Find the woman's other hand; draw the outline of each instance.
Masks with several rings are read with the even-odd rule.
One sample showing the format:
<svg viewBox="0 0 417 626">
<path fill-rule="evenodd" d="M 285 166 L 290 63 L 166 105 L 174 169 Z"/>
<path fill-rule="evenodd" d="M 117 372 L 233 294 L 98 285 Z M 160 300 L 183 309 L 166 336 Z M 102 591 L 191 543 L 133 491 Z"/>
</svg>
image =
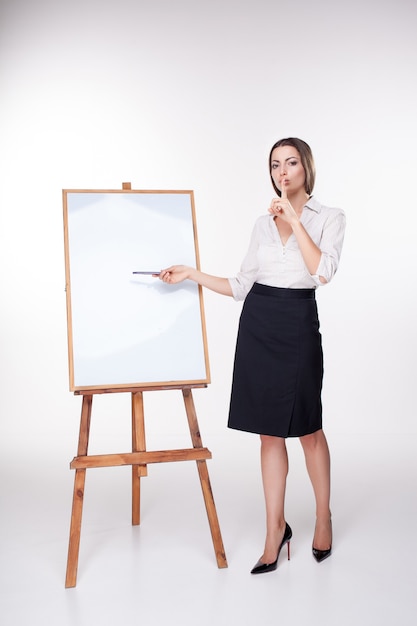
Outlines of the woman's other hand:
<svg viewBox="0 0 417 626">
<path fill-rule="evenodd" d="M 179 283 L 189 278 L 190 278 L 193 268 L 183 265 L 173 265 L 166 269 L 162 270 L 157 277 L 161 280 L 166 283 L 173 284 Z"/>
</svg>

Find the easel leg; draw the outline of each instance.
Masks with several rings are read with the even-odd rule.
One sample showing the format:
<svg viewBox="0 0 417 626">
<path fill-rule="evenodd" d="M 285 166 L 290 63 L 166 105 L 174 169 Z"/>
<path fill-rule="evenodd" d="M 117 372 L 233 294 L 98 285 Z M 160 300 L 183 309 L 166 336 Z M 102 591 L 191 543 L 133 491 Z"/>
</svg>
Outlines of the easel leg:
<svg viewBox="0 0 417 626">
<path fill-rule="evenodd" d="M 132 393 L 132 452 L 141 452 L 146 450 L 144 417 L 143 392 L 140 391 Z M 140 502 L 141 498 L 140 487 L 140 483 L 141 477 L 147 476 L 147 465 L 132 465 L 132 525 L 140 525 Z"/>
<path fill-rule="evenodd" d="M 228 567 L 215 505 L 208 472 L 207 464 L 205 460 L 196 461 L 203 494 L 215 552 L 218 566 L 220 568 L 224 568 Z M 202 442 L 194 404 L 191 389 L 184 388 L 182 391 L 193 445 L 194 449 L 202 447 Z"/>
<path fill-rule="evenodd" d="M 81 527 L 83 503 L 86 473 L 86 469 L 77 469 L 75 473 L 72 511 L 68 555 L 65 587 L 67 588 L 76 586 Z M 87 455 L 91 419 L 92 401 L 92 395 L 83 395 L 78 448 L 78 456 L 83 455 Z"/>
</svg>

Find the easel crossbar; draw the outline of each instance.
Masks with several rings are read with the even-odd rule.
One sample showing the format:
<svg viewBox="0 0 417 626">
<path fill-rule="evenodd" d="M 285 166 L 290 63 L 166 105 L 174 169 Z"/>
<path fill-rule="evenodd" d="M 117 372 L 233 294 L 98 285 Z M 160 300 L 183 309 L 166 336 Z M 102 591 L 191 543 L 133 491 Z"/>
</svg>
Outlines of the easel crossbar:
<svg viewBox="0 0 417 626">
<path fill-rule="evenodd" d="M 206 448 L 194 448 L 192 449 L 182 449 L 163 451 L 149 451 L 100 455 L 79 456 L 74 458 L 70 465 L 70 469 L 86 469 L 102 467 L 109 467 L 131 465 L 145 465 L 151 463 L 156 463 L 182 461 L 197 461 L 211 459 L 213 454 Z"/>
</svg>

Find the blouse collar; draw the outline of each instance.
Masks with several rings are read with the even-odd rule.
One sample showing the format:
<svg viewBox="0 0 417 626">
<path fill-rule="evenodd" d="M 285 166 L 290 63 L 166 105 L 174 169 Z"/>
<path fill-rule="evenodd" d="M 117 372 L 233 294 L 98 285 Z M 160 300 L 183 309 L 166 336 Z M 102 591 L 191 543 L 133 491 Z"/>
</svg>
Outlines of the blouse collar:
<svg viewBox="0 0 417 626">
<path fill-rule="evenodd" d="M 316 213 L 320 213 L 321 211 L 321 205 L 318 201 L 314 196 L 310 196 L 305 205 L 308 208 L 316 212 Z"/>
</svg>

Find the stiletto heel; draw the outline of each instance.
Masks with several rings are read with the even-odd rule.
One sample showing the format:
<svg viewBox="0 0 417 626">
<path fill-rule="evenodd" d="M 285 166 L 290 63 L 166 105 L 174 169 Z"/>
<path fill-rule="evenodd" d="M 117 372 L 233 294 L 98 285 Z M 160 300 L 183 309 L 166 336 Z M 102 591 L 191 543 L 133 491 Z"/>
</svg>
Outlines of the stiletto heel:
<svg viewBox="0 0 417 626">
<path fill-rule="evenodd" d="M 290 561 L 290 541 L 292 537 L 292 531 L 289 525 L 286 523 L 284 535 L 278 550 L 277 556 L 276 560 L 271 564 L 263 563 L 260 559 L 251 570 L 251 574 L 255 574 L 266 573 L 277 569 L 278 559 L 281 551 L 284 545 L 287 544 L 287 557 Z"/>
</svg>

